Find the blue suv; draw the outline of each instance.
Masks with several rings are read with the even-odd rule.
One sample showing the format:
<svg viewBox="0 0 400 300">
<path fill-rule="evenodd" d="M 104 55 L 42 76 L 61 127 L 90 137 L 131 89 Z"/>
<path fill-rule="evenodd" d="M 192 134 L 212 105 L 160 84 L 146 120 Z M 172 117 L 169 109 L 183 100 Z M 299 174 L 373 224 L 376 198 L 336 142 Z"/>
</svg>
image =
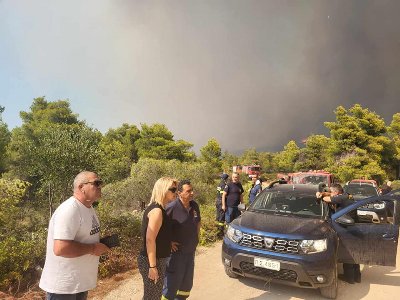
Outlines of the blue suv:
<svg viewBox="0 0 400 300">
<path fill-rule="evenodd" d="M 332 299 L 337 297 L 338 275 L 337 263 L 346 263 L 370 264 L 395 266 L 399 230 L 400 202 L 400 191 L 395 191 L 387 195 L 374 197 L 358 201 L 330 216 L 328 205 L 322 201 L 318 201 L 315 195 L 318 190 L 318 186 L 297 184 L 282 184 L 276 183 L 265 189 L 257 197 L 247 210 L 242 211 L 242 215 L 229 224 L 223 240 L 222 253 L 222 261 L 224 265 L 226 274 L 231 277 L 243 276 L 257 279 L 268 280 L 288 285 L 306 288 L 319 288 L 322 296 Z M 360 206 L 382 201 L 392 203 L 393 211 L 387 212 L 391 217 L 387 218 L 387 222 L 379 224 L 360 222 L 351 217 Z"/>
</svg>

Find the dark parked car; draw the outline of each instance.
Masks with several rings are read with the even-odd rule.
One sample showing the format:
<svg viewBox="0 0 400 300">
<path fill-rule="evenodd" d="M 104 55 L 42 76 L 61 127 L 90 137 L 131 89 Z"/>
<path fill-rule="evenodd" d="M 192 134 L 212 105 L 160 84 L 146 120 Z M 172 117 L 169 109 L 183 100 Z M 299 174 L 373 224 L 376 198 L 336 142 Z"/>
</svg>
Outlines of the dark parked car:
<svg viewBox="0 0 400 300">
<path fill-rule="evenodd" d="M 390 208 L 386 208 L 386 203 L 383 201 L 379 202 L 368 204 L 359 208 L 357 211 L 358 220 L 361 222 L 373 223 L 377 223 L 386 222 L 387 217 L 392 217 L 393 207 L 389 204 Z M 349 182 L 344 185 L 344 191 L 352 196 L 356 201 L 370 197 L 377 196 L 379 195 L 379 191 L 377 186 L 374 182 L 376 181 L 358 180 L 354 180 Z"/>
<path fill-rule="evenodd" d="M 308 185 L 277 184 L 265 189 L 241 215 L 229 225 L 224 237 L 222 249 L 222 261 L 224 265 L 226 274 L 231 277 L 245 276 L 257 279 L 268 280 L 289 285 L 306 288 L 319 288 L 321 293 L 325 297 L 334 299 L 337 295 L 338 275 L 337 263 L 353 263 L 395 266 L 399 226 L 399 208 L 400 192 L 393 192 L 387 195 L 374 197 L 358 201 L 334 214 L 329 217 L 328 208 L 324 202 L 316 201 L 315 193 L 319 187 Z M 375 203 L 380 201 L 395 203 L 395 216 L 390 223 L 359 223 L 347 214 L 361 206 Z"/>
</svg>

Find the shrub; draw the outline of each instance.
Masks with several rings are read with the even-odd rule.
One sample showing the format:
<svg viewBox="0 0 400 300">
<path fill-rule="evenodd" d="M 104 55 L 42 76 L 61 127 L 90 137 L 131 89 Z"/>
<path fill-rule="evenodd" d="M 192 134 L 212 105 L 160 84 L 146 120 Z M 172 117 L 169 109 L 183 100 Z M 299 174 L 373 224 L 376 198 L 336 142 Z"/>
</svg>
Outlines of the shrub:
<svg viewBox="0 0 400 300">
<path fill-rule="evenodd" d="M 142 242 L 140 232 L 142 214 L 137 214 L 125 213 L 121 215 L 114 215 L 111 209 L 104 204 L 100 204 L 98 208 L 98 212 L 101 224 L 101 235 L 105 236 L 113 234 L 118 234 L 121 246 L 111 249 L 113 250 L 101 257 L 101 262 L 99 266 L 99 276 L 102 278 L 106 277 L 132 269 L 136 264 L 136 258 Z"/>
<path fill-rule="evenodd" d="M 200 205 L 201 223 L 200 237 L 199 244 L 203 246 L 205 246 L 213 243 L 217 241 L 218 232 L 218 228 L 217 228 L 215 219 L 216 211 L 215 205 L 208 204 L 206 205 Z"/>
<path fill-rule="evenodd" d="M 34 221 L 36 214 L 31 210 L 23 205 L 23 199 L 29 184 L 25 182 L 17 180 L 12 181 L 0 179 L 0 279 L 0 290 L 14 292 L 19 288 L 24 289 L 37 278 L 37 274 L 34 269 L 43 261 L 45 250 L 45 244 L 46 234 L 45 227 L 37 226 Z"/>
</svg>

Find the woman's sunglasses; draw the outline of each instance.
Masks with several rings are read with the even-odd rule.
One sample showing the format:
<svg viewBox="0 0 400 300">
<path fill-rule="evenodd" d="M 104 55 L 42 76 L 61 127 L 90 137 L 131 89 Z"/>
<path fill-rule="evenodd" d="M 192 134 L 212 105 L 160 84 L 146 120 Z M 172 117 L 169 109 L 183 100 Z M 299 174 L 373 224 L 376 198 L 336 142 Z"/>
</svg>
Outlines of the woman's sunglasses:
<svg viewBox="0 0 400 300">
<path fill-rule="evenodd" d="M 171 188 L 167 189 L 173 193 L 176 193 L 177 189 L 176 187 L 169 187 Z"/>
</svg>

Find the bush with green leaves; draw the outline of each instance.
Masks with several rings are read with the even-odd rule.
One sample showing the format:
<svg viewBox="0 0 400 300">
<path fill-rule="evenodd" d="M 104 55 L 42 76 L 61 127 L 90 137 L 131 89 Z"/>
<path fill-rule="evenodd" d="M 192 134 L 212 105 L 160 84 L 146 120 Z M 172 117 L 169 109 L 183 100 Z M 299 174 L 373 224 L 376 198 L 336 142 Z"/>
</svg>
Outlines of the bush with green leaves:
<svg viewBox="0 0 400 300">
<path fill-rule="evenodd" d="M 136 163 L 132 165 L 131 176 L 127 179 L 105 186 L 103 190 L 103 199 L 116 215 L 122 212 L 131 212 L 135 210 L 140 210 L 142 203 L 148 204 L 154 184 L 158 178 L 165 176 L 176 178 L 179 180 L 186 179 L 190 179 L 194 188 L 196 201 L 202 203 L 213 202 L 215 197 L 215 189 L 212 168 L 210 165 L 204 162 L 198 163 L 181 162 L 177 160 L 158 160 L 146 158 L 147 159 L 141 159 Z"/>
<path fill-rule="evenodd" d="M 25 289 L 28 285 L 33 284 L 38 275 L 34 269 L 41 264 L 45 255 L 46 233 L 45 227 L 34 224 L 38 219 L 35 218 L 36 214 L 28 207 L 24 203 L 24 197 L 29 186 L 27 182 L 16 180 L 11 181 L 0 178 L 0 290 L 14 291 L 18 288 Z"/>
<path fill-rule="evenodd" d="M 134 214 L 126 212 L 120 215 L 115 215 L 106 203 L 100 203 L 97 209 L 101 224 L 101 235 L 102 237 L 113 234 L 118 234 L 121 246 L 114 248 L 102 258 L 99 267 L 99 276 L 102 278 L 130 270 L 134 266 L 136 265 L 136 257 L 142 242 L 140 233 L 142 214 L 140 213 Z"/>
</svg>

